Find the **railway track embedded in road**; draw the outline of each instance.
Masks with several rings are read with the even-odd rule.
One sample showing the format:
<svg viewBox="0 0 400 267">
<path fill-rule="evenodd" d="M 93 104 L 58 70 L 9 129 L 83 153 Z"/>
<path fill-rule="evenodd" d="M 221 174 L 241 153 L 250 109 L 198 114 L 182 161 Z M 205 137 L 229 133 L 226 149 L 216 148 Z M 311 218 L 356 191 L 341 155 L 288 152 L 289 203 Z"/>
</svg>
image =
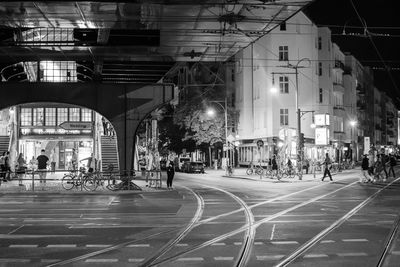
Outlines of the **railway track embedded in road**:
<svg viewBox="0 0 400 267">
<path fill-rule="evenodd" d="M 379 267 L 390 266 L 388 265 L 390 254 L 391 250 L 392 251 L 395 244 L 395 240 L 399 237 L 400 229 L 400 213 L 397 217 L 386 242 L 383 252 L 378 262 L 377 267 Z"/>
</svg>

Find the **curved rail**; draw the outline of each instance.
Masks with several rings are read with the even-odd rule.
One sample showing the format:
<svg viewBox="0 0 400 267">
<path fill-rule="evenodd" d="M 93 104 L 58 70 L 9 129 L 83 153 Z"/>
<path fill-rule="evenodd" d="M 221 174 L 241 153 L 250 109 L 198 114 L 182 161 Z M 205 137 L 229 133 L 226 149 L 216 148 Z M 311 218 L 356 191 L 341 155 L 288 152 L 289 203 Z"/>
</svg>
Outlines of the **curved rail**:
<svg viewBox="0 0 400 267">
<path fill-rule="evenodd" d="M 395 238 L 399 233 L 400 225 L 400 214 L 399 214 L 392 229 L 388 239 L 385 245 L 384 251 L 383 252 L 381 256 L 377 265 L 377 267 L 380 267 L 385 266 L 386 261 L 389 253 L 394 244 Z"/>
<path fill-rule="evenodd" d="M 175 238 L 171 240 L 166 244 L 158 251 L 151 257 L 139 265 L 141 266 L 150 266 L 156 261 L 159 259 L 180 241 L 194 228 L 196 224 L 200 219 L 203 213 L 204 209 L 204 199 L 200 195 L 189 188 L 184 186 L 181 186 L 184 188 L 189 191 L 196 197 L 197 201 L 197 208 L 196 212 L 190 222 Z"/>
</svg>

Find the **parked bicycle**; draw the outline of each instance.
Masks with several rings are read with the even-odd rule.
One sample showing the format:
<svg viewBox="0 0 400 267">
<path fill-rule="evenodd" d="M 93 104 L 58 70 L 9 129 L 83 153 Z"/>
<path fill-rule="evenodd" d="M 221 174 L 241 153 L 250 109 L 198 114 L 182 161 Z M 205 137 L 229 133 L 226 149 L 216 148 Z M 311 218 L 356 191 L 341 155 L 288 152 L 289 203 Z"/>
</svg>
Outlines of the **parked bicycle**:
<svg viewBox="0 0 400 267">
<path fill-rule="evenodd" d="M 255 165 L 248 167 L 246 171 L 246 174 L 249 175 L 255 174 L 260 175 L 262 175 L 264 171 L 263 167 L 259 166 L 260 165 L 254 166 Z"/>
<path fill-rule="evenodd" d="M 77 188 L 82 187 L 87 191 L 92 191 L 91 182 L 87 183 L 88 176 L 86 172 L 86 169 L 82 167 L 78 170 L 80 171 L 69 170 L 71 171 L 67 174 L 65 174 L 61 180 L 61 184 L 64 189 L 66 190 L 70 190 L 74 188 Z"/>
</svg>

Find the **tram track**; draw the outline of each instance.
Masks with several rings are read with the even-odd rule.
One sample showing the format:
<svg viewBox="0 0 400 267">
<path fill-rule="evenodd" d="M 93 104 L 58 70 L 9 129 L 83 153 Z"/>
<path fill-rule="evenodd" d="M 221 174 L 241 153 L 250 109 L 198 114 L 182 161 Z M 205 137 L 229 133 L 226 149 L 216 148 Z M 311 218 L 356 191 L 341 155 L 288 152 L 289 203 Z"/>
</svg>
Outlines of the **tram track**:
<svg viewBox="0 0 400 267">
<path fill-rule="evenodd" d="M 384 267 L 389 266 L 390 254 L 394 247 L 396 239 L 397 238 L 399 237 L 400 229 L 400 214 L 399 214 L 396 219 L 392 229 L 391 230 L 384 247 L 384 249 L 382 253 L 376 266 L 379 267 Z"/>
</svg>

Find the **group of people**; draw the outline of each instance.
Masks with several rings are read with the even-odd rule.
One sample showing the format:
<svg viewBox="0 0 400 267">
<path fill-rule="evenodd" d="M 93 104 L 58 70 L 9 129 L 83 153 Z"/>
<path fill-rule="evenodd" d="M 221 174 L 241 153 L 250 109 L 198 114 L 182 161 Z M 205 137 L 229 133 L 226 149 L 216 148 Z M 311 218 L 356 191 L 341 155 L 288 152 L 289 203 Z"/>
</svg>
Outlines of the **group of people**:
<svg viewBox="0 0 400 267">
<path fill-rule="evenodd" d="M 110 122 L 109 122 L 103 117 L 102 117 L 103 133 L 106 136 L 115 136 L 115 131 L 113 127 Z"/>
<path fill-rule="evenodd" d="M 381 180 L 384 182 L 389 178 L 391 174 L 395 177 L 395 173 L 394 169 L 395 165 L 396 167 L 397 161 L 393 154 L 386 155 L 382 153 L 377 155 L 376 160 L 374 154 L 371 153 L 370 155 L 364 155 L 361 166 L 362 174 L 360 178 L 360 182 L 368 183 L 369 182 L 373 183 Z M 389 171 L 387 171 L 387 167 L 389 167 Z"/>
</svg>

